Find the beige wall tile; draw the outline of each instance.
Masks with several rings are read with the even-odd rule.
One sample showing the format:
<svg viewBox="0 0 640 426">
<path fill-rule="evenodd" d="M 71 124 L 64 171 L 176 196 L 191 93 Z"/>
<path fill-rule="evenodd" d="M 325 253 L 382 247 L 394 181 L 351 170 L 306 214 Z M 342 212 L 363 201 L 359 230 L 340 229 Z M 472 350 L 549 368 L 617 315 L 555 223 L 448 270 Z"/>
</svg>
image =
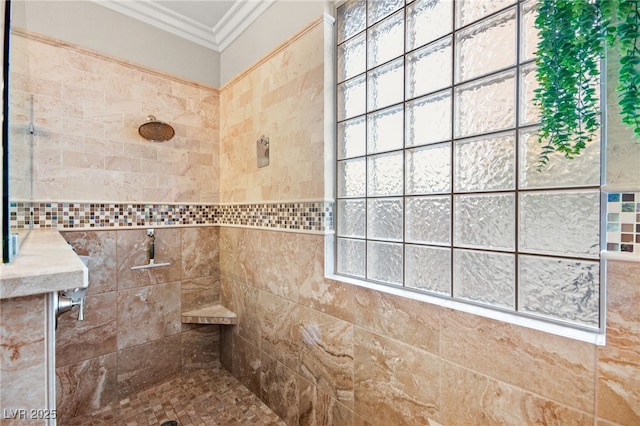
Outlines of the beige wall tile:
<svg viewBox="0 0 640 426">
<path fill-rule="evenodd" d="M 640 424 L 640 310 L 640 265 L 631 263 L 609 261 L 607 266 L 608 274 L 608 284 L 607 345 L 598 349 L 597 402 L 598 417 L 622 424 Z"/>
<path fill-rule="evenodd" d="M 546 425 L 559 424 L 576 426 L 592 424 L 594 420 L 592 415 L 561 405 L 527 392 L 521 389 L 492 379 L 479 373 L 468 370 L 447 362 L 442 362 L 442 400 L 441 423 L 448 426 L 485 425 Z"/>
<path fill-rule="evenodd" d="M 354 416 L 353 411 L 319 388 L 303 378 L 299 378 L 298 383 L 298 388 L 299 394 L 298 399 L 299 425 L 350 425 L 354 424 Z"/>
<path fill-rule="evenodd" d="M 61 234 L 79 255 L 89 256 L 89 285 L 87 291 L 88 295 L 106 292 L 111 292 L 116 290 L 116 279 L 117 275 L 116 260 L 116 231 L 68 231 Z"/>
<path fill-rule="evenodd" d="M 164 171 L 173 169 L 173 163 L 168 161 L 158 161 L 154 160 L 140 159 L 140 171 L 144 173 L 149 173 L 157 175 L 164 172 Z M 160 182 L 158 179 L 158 187 Z"/>
<path fill-rule="evenodd" d="M 261 389 L 262 356 L 259 348 L 238 335 L 235 335 L 232 344 L 233 345 L 232 366 L 229 370 L 252 392 L 257 395 L 260 395 Z"/>
<path fill-rule="evenodd" d="M 300 325 L 295 337 L 300 340 L 300 375 L 335 399 L 349 408 L 353 408 L 354 380 L 354 328 L 352 324 L 345 322 L 309 309 L 303 309 L 298 320 Z"/>
<path fill-rule="evenodd" d="M 315 280 L 308 280 L 302 283 L 300 289 L 300 304 L 307 307 L 343 320 L 352 323 L 354 322 L 354 295 L 356 288 L 350 285 L 327 279 L 317 281 Z"/>
<path fill-rule="evenodd" d="M 117 354 L 114 352 L 109 354 L 62 367 L 56 368 L 56 378 L 57 420 L 58 424 L 69 424 L 69 420 L 78 415 L 90 413 L 118 400 L 117 377 Z"/>
<path fill-rule="evenodd" d="M 302 271 L 298 262 L 302 254 L 299 249 L 299 240 L 296 234 L 290 233 L 267 231 L 259 231 L 259 251 L 257 255 L 257 269 L 252 275 L 256 286 L 269 292 L 286 298 L 295 302 L 299 301 L 299 288 Z"/>
<path fill-rule="evenodd" d="M 106 138 L 105 129 L 105 122 L 93 122 L 85 120 L 81 118 L 71 117 L 62 117 L 61 128 L 55 129 L 61 133 L 85 137 L 87 136 L 91 137 Z M 112 121 L 112 117 L 108 117 L 108 122 Z M 43 123 L 39 127 L 43 127 L 47 130 Z M 36 118 L 36 125 L 38 123 Z"/>
<path fill-rule="evenodd" d="M 259 301 L 260 295 L 260 291 L 254 287 L 236 282 L 233 282 L 229 287 L 230 292 L 226 294 L 223 287 L 222 295 L 228 296 L 223 301 L 224 305 L 233 310 L 238 316 L 238 323 L 233 332 L 259 347 L 261 340 L 262 318 L 260 315 L 261 306 Z"/>
<path fill-rule="evenodd" d="M 158 159 L 158 151 L 157 146 L 153 145 L 144 145 L 127 143 L 123 144 L 124 156 L 127 158 L 132 158 L 143 159 L 152 161 Z"/>
<path fill-rule="evenodd" d="M 182 312 L 192 310 L 219 302 L 220 298 L 220 279 L 219 275 L 214 275 L 182 280 L 181 291 L 181 308 Z"/>
<path fill-rule="evenodd" d="M 136 158 L 125 157 L 111 156 L 104 156 L 104 168 L 108 170 L 124 172 L 140 172 L 140 160 Z"/>
<path fill-rule="evenodd" d="M 620 424 L 612 422 L 598 418 L 595 423 L 598 426 L 621 426 Z"/>
<path fill-rule="evenodd" d="M 105 93 L 100 91 L 94 90 L 90 88 L 82 86 L 82 81 L 72 81 L 65 79 L 63 82 L 63 98 L 89 105 L 91 106 L 85 110 L 87 114 L 87 118 L 103 115 L 107 111 L 103 108 L 100 108 L 100 112 L 96 113 L 91 109 L 97 105 L 104 105 Z"/>
<path fill-rule="evenodd" d="M 220 229 L 220 265 L 222 275 L 243 283 L 248 284 L 255 285 L 262 271 L 260 266 L 265 260 L 261 258 L 263 249 L 261 244 L 263 232 L 238 228 L 225 228 Z"/>
<path fill-rule="evenodd" d="M 124 156 L 124 144 L 120 142 L 108 140 L 85 137 L 84 140 L 84 150 L 88 152 L 99 152 L 106 156 Z M 131 154 L 130 150 L 127 150 L 127 157 Z"/>
<path fill-rule="evenodd" d="M 220 274 L 219 259 L 219 230 L 215 227 L 195 227 L 191 228 L 183 228 L 181 238 L 182 262 L 182 278 L 186 279 L 210 276 L 217 276 Z"/>
<path fill-rule="evenodd" d="M 181 335 L 175 335 L 122 350 L 118 352 L 117 378 L 118 390 L 118 398 L 123 399 L 140 391 L 154 386 L 180 376 L 181 372 Z"/>
<path fill-rule="evenodd" d="M 47 379 L 47 365 L 46 354 L 47 342 L 45 322 L 46 302 L 46 295 L 37 295 L 0 300 L 0 343 L 0 375 L 2 379 L 2 388 L 0 394 L 0 407 L 8 409 L 16 409 L 47 408 L 47 390 L 43 385 Z M 24 422 L 24 418 L 6 423 L 19 425 Z"/>
<path fill-rule="evenodd" d="M 260 292 L 257 309 L 254 314 L 259 316 L 261 325 L 261 332 L 260 349 L 296 373 L 300 372 L 300 361 L 302 345 L 301 338 L 302 308 L 297 304 L 286 299 L 267 292 Z"/>
<path fill-rule="evenodd" d="M 274 359 L 262 352 L 261 365 L 262 370 L 261 375 L 261 389 L 260 398 L 281 418 L 289 425 L 293 425 L 298 424 L 298 383 L 296 374 Z"/>
<path fill-rule="evenodd" d="M 104 168 L 105 162 L 105 156 L 101 153 L 97 152 L 91 153 L 84 152 L 62 151 L 63 165 L 64 167 L 73 168 L 89 168 L 100 169 Z"/>
<path fill-rule="evenodd" d="M 56 366 L 61 367 L 91 359 L 117 351 L 117 310 L 116 291 L 87 295 L 84 310 L 84 320 L 80 322 L 77 318 L 78 313 L 76 308 L 59 316 L 57 321 L 56 338 Z"/>
<path fill-rule="evenodd" d="M 325 268 L 324 259 L 325 249 L 325 237 L 321 235 L 297 234 L 298 246 L 298 252 L 296 262 L 301 275 L 298 279 L 299 283 L 299 300 L 301 304 L 305 304 L 318 310 L 344 319 L 351 320 L 351 302 L 352 292 L 335 282 L 324 280 Z"/>
<path fill-rule="evenodd" d="M 185 375 L 193 373 L 199 370 L 213 368 L 219 365 L 220 349 L 220 325 L 206 325 L 181 334 L 181 344 L 182 352 L 181 356 L 182 364 L 182 374 Z"/>
<path fill-rule="evenodd" d="M 134 171 L 130 171 L 123 170 L 123 180 L 125 185 L 130 185 L 137 184 L 138 190 L 132 199 L 139 200 L 143 200 L 145 196 L 148 197 L 147 191 L 152 192 L 156 190 L 157 177 L 155 174 L 141 173 Z M 120 163 L 116 168 L 121 166 L 126 169 L 128 161 Z M 135 163 L 130 161 L 131 165 L 135 164 L 135 168 L 139 168 L 139 160 L 135 160 Z"/>
<path fill-rule="evenodd" d="M 596 347 L 591 344 L 568 339 L 542 332 L 528 329 L 457 311 L 448 310 L 441 316 L 441 356 L 446 360 L 553 400 L 589 413 L 593 413 L 595 398 L 595 388 L 594 384 Z"/>
<path fill-rule="evenodd" d="M 378 334 L 400 340 L 414 347 L 439 355 L 440 351 L 440 319 L 442 310 L 439 306 L 429 305 L 413 300 L 383 293 L 368 289 L 357 287 L 355 291 L 355 324 Z"/>
<path fill-rule="evenodd" d="M 435 356 L 402 343 L 367 331 L 356 326 L 354 354 L 355 370 L 354 374 L 355 412 L 372 425 L 399 425 L 428 424 L 429 417 L 438 418 L 440 407 L 440 360 Z"/>
<path fill-rule="evenodd" d="M 141 344 L 179 333 L 181 329 L 180 290 L 180 282 L 160 284 L 119 291 L 117 298 L 118 332 L 118 350 Z"/>
</svg>

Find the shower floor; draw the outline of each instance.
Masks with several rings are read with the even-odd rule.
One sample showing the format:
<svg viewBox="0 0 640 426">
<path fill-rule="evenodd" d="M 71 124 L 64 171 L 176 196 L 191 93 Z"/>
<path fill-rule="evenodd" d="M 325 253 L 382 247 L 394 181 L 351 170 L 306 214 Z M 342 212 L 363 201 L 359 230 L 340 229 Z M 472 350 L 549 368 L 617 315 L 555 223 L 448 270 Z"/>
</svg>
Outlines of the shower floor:
<svg viewBox="0 0 640 426">
<path fill-rule="evenodd" d="M 176 420 L 179 426 L 202 426 L 261 425 L 286 425 L 283 421 L 256 396 L 245 387 L 227 371 L 221 367 L 211 369 L 201 370 L 186 376 L 167 382 L 128 398 L 111 404 L 91 414 L 74 418 L 69 424 L 73 426 L 87 425 L 158 426 L 169 420 Z"/>
</svg>

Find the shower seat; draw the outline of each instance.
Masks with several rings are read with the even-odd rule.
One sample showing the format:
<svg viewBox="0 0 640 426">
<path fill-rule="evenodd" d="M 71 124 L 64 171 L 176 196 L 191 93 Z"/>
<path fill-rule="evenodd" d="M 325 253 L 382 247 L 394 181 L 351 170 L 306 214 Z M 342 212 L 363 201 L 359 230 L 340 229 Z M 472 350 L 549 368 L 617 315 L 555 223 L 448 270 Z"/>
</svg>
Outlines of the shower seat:
<svg viewBox="0 0 640 426">
<path fill-rule="evenodd" d="M 237 324 L 238 320 L 237 314 L 228 309 L 219 303 L 206 306 L 182 313 L 182 323 L 212 324 L 231 325 Z"/>
</svg>

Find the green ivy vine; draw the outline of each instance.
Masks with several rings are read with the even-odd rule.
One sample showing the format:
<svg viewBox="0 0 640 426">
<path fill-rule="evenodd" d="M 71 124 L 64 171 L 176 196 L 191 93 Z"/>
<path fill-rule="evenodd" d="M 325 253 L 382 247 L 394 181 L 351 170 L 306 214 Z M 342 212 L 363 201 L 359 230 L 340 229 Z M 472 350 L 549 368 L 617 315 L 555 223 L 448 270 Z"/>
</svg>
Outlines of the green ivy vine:
<svg viewBox="0 0 640 426">
<path fill-rule="evenodd" d="M 539 32 L 539 40 L 536 59 L 538 87 L 535 91 L 534 102 L 540 109 L 541 121 L 538 136 L 542 149 L 539 159 L 539 171 L 547 165 L 550 153 L 557 152 L 563 153 L 565 157 L 572 158 L 583 150 L 588 142 L 592 141 L 600 129 L 600 102 L 598 92 L 600 72 L 600 60 L 604 55 L 606 43 L 620 52 L 620 70 L 617 88 L 623 123 L 633 129 L 636 141 L 640 141 L 640 0 L 538 0 L 538 14 L 535 24 Z"/>
</svg>

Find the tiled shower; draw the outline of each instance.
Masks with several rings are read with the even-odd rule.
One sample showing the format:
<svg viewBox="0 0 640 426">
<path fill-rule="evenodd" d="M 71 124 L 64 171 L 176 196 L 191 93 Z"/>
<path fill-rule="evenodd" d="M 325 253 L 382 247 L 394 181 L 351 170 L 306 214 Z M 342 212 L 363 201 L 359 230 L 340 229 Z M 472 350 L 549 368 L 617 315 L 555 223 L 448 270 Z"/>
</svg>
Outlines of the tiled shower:
<svg viewBox="0 0 640 426">
<path fill-rule="evenodd" d="M 576 424 L 631 425 L 640 420 L 640 269 L 635 262 L 607 261 L 607 346 L 595 345 L 335 281 L 325 278 L 325 232 L 330 230 L 330 176 L 324 175 L 329 154 L 325 148 L 325 44 L 332 24 L 320 17 L 250 68 L 219 89 L 185 81 L 36 34 L 15 32 L 16 45 L 28 53 L 29 62 L 15 64 L 17 123 L 28 122 L 27 101 L 34 95 L 36 137 L 34 141 L 33 192 L 21 201 L 40 203 L 46 211 L 15 208 L 15 221 L 33 219 L 34 227 L 58 227 L 79 254 L 90 256 L 90 280 L 85 322 L 77 322 L 72 314 L 61 319 L 57 333 L 56 365 L 60 419 L 85 413 L 157 384 L 219 362 L 289 424 L 507 424 Z M 635 181 L 639 150 L 623 140 L 626 131 L 610 126 L 607 183 L 623 185 Z M 180 324 L 180 312 L 218 300 L 239 315 L 237 326 L 199 326 Z M 177 139 L 163 145 L 148 145 L 135 138 L 139 117 L 149 111 L 176 125 Z M 145 260 L 147 227 L 156 229 L 157 259 L 172 266 L 141 272 L 129 268 Z M 271 138 L 271 165 L 258 171 L 254 160 L 255 140 L 263 133 Z M 57 204 L 62 208 L 46 215 L 47 204 Z M 172 214 L 181 215 L 179 221 L 166 222 Z M 23 176 L 24 168 L 11 171 Z"/>
<path fill-rule="evenodd" d="M 219 358 L 219 329 L 217 325 L 201 326 L 181 323 L 181 313 L 219 300 L 220 288 L 218 229 L 213 227 L 156 229 L 156 258 L 171 265 L 142 271 L 131 271 L 131 266 L 146 262 L 146 234 L 144 229 L 108 231 L 63 231 L 64 238 L 75 248 L 77 253 L 90 256 L 90 277 L 85 320 L 77 322 L 75 312 L 60 316 L 56 333 L 56 367 L 59 422 L 98 408 L 174 378 L 217 365 Z"/>
</svg>

